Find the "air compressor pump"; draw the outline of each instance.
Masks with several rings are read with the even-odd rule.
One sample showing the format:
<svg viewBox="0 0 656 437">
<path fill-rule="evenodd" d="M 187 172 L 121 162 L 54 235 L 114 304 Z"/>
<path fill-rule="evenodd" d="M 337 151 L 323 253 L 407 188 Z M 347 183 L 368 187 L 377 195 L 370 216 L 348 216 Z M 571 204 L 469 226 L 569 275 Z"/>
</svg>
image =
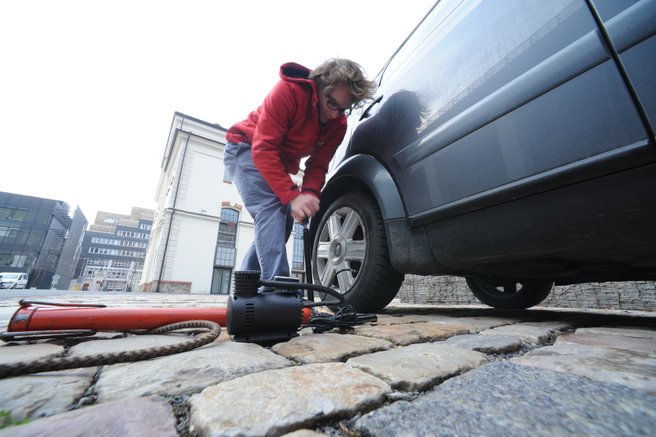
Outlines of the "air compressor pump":
<svg viewBox="0 0 656 437">
<path fill-rule="evenodd" d="M 314 312 L 306 326 L 312 327 L 317 333 L 337 327 L 345 327 L 369 321 L 376 321 L 376 315 L 357 314 L 350 306 L 344 306 L 344 298 L 339 292 L 327 287 L 299 282 L 297 279 L 288 277 L 276 277 L 270 281 L 260 280 L 260 271 L 235 271 L 234 276 L 234 289 L 228 301 L 227 310 L 227 330 L 234 340 L 258 343 L 273 343 L 287 340 L 296 336 L 303 323 L 303 312 L 305 308 L 322 306 L 331 307 L 338 307 L 334 314 L 319 313 Z M 313 291 L 329 295 L 335 299 L 314 302 Z M 307 290 L 310 300 L 304 299 L 304 290 Z"/>
</svg>

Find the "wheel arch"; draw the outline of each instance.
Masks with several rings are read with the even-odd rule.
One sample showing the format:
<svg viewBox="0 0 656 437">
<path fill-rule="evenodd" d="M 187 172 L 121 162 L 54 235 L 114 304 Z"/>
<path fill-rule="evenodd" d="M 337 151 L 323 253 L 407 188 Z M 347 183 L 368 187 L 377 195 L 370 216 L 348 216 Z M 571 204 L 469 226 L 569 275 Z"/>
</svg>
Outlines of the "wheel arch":
<svg viewBox="0 0 656 437">
<path fill-rule="evenodd" d="M 358 190 L 365 192 L 373 197 L 379 207 L 386 231 L 391 262 L 393 266 L 398 272 L 420 274 L 434 274 L 436 266 L 436 261 L 430 248 L 424 227 L 408 228 L 404 205 L 397 186 L 388 170 L 375 158 L 369 155 L 359 154 L 351 157 L 342 162 L 332 176 L 322 191 L 321 204 L 321 209 L 316 218 L 311 221 L 310 227 L 311 239 L 314 240 L 319 223 L 327 207 L 339 197 L 346 193 Z"/>
<path fill-rule="evenodd" d="M 405 219 L 405 211 L 401 197 L 394 181 L 387 169 L 377 160 L 369 155 L 355 155 L 342 162 L 322 192 L 322 199 L 327 204 L 344 193 L 356 189 L 365 189 L 374 197 L 380 209 L 384 221 L 395 219 Z"/>
</svg>

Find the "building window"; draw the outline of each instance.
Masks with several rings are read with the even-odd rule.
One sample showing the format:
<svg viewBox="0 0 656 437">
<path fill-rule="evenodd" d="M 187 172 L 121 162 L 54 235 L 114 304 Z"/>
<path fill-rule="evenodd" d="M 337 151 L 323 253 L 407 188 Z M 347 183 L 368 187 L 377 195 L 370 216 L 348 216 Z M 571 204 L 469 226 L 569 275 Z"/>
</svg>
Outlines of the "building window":
<svg viewBox="0 0 656 437">
<path fill-rule="evenodd" d="M 234 262 L 236 249 L 235 248 L 236 244 L 237 226 L 239 214 L 236 210 L 229 208 L 222 208 L 221 213 L 221 223 L 220 221 L 217 240 L 215 260 L 215 265 L 225 267 L 234 267 Z"/>
<path fill-rule="evenodd" d="M 131 262 L 126 260 L 112 260 L 112 262 L 111 266 L 114 267 L 123 267 L 125 268 L 130 267 Z"/>
<path fill-rule="evenodd" d="M 132 232 L 132 231 L 119 230 L 116 234 L 118 236 L 128 237 L 135 238 L 148 239 L 150 234 L 146 233 Z"/>
<path fill-rule="evenodd" d="M 215 267 L 213 274 L 211 289 L 210 294 L 229 294 L 230 290 L 230 282 L 232 269 L 228 268 L 219 267 Z"/>
<path fill-rule="evenodd" d="M 216 247 L 211 292 L 213 294 L 229 294 L 230 290 L 230 279 L 235 260 L 236 246 L 237 227 L 239 216 L 239 212 L 231 208 L 222 208 Z"/>
<path fill-rule="evenodd" d="M 23 209 L 11 208 L 6 208 L 2 207 L 4 208 L 0 208 L 0 220 L 17 221 L 24 221 L 27 215 L 27 211 Z"/>
</svg>

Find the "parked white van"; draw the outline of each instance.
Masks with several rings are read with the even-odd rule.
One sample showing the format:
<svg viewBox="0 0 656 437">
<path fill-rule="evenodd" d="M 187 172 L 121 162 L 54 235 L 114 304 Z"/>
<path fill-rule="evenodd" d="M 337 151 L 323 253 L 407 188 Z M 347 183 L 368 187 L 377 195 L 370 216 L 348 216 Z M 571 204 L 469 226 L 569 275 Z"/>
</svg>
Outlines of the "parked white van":
<svg viewBox="0 0 656 437">
<path fill-rule="evenodd" d="M 9 288 L 12 289 L 23 289 L 27 287 L 28 279 L 28 275 L 25 273 L 8 272 L 0 273 L 0 288 L 5 289 Z"/>
</svg>

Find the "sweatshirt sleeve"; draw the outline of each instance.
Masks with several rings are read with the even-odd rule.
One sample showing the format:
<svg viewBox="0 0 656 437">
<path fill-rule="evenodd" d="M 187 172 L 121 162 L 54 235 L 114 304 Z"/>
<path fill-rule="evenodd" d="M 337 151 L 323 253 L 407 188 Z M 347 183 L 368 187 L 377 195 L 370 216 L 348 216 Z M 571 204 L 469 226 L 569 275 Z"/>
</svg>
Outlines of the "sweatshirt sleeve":
<svg viewBox="0 0 656 437">
<path fill-rule="evenodd" d="M 252 157 L 255 164 L 267 183 L 283 204 L 287 204 L 301 193 L 299 189 L 286 171 L 279 152 L 279 147 L 283 142 L 290 123 L 297 109 L 296 101 L 292 87 L 289 83 L 281 80 L 274 87 L 261 106 L 258 122 L 253 136 L 252 149 Z"/>
<path fill-rule="evenodd" d="M 344 118 L 343 122 L 337 125 L 324 144 L 306 160 L 302 187 L 302 191 L 314 193 L 318 198 L 325 181 L 325 177 L 328 170 L 329 164 L 345 135 L 347 125 Z"/>
</svg>

